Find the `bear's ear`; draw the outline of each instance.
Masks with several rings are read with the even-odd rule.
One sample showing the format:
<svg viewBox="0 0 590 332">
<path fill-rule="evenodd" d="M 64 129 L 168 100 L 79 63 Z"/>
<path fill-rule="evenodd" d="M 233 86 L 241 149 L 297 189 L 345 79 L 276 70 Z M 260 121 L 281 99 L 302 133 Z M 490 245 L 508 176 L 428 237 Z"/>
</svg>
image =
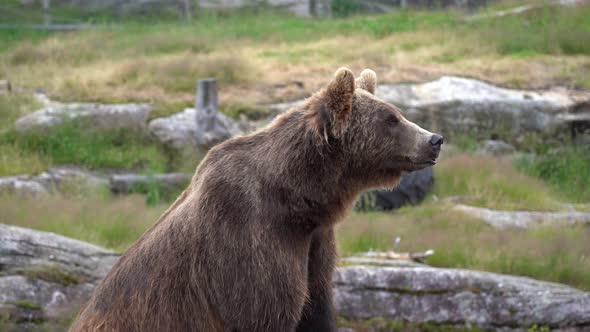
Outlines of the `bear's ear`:
<svg viewBox="0 0 590 332">
<path fill-rule="evenodd" d="M 329 137 L 339 138 L 347 128 L 349 115 L 352 110 L 352 106 L 355 90 L 355 81 L 353 73 L 347 68 L 342 67 L 336 71 L 334 77 L 328 85 L 311 99 L 311 108 L 313 111 L 315 122 L 315 126 L 322 139 L 329 143 Z"/>
<path fill-rule="evenodd" d="M 357 87 L 365 90 L 370 93 L 374 95 L 375 93 L 376 85 L 377 81 L 376 74 L 373 70 L 369 69 L 364 69 L 356 80 L 356 85 Z"/>
<path fill-rule="evenodd" d="M 336 116 L 345 116 L 350 112 L 355 89 L 355 80 L 352 71 L 345 67 L 341 67 L 336 72 L 332 80 L 327 87 L 324 94 L 324 99 L 329 110 L 335 113 Z"/>
</svg>

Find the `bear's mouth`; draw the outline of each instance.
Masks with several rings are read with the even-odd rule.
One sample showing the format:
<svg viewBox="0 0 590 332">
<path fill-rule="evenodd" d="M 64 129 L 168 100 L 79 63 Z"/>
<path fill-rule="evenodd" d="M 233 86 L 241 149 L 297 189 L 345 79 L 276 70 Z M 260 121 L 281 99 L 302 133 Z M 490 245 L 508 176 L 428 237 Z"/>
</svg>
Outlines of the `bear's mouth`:
<svg viewBox="0 0 590 332">
<path fill-rule="evenodd" d="M 395 171 L 397 172 L 401 171 L 410 172 L 416 171 L 424 168 L 432 166 L 436 164 L 436 158 L 429 159 L 423 160 L 416 160 L 409 158 L 405 158 L 402 160 L 398 160 L 388 167 L 391 171 Z"/>
<path fill-rule="evenodd" d="M 410 161 L 408 166 L 411 168 L 406 171 L 414 171 L 422 169 L 427 167 L 434 166 L 436 163 L 436 159 L 430 159 L 428 160 L 416 161 L 412 160 Z"/>
</svg>

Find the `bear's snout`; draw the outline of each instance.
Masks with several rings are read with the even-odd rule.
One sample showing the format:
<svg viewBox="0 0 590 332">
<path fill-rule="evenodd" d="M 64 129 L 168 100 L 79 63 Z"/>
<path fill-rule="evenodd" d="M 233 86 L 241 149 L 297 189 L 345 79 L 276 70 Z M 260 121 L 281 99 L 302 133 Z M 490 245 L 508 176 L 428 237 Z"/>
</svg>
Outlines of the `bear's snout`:
<svg viewBox="0 0 590 332">
<path fill-rule="evenodd" d="M 434 151 L 438 153 L 440 150 L 443 143 L 443 136 L 437 134 L 433 134 L 430 139 L 429 142 L 431 145 Z"/>
</svg>

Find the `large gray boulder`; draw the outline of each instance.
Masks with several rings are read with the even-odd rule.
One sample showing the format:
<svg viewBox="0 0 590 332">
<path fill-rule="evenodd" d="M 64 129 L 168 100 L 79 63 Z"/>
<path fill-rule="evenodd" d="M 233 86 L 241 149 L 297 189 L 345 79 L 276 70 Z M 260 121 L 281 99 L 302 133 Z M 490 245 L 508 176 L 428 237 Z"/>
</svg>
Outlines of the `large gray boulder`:
<svg viewBox="0 0 590 332">
<path fill-rule="evenodd" d="M 133 192 L 136 189 L 154 184 L 166 189 L 176 189 L 185 187 L 192 177 L 192 174 L 186 173 L 167 173 L 165 174 L 142 175 L 138 174 L 115 174 L 110 177 L 110 188 L 112 192 L 122 194 Z"/>
<path fill-rule="evenodd" d="M 177 113 L 167 117 L 159 118 L 152 120 L 149 124 L 149 131 L 162 143 L 172 148 L 180 150 L 188 148 L 193 149 L 199 148 L 204 149 L 210 147 L 210 145 L 231 137 L 244 134 L 237 121 L 236 121 L 219 112 L 213 114 L 214 131 L 204 132 L 198 127 L 197 120 L 197 110 L 194 108 L 188 108 L 181 112 Z M 202 140 L 197 140 L 198 137 L 202 137 Z"/>
<path fill-rule="evenodd" d="M 376 96 L 399 107 L 407 118 L 425 128 L 441 133 L 446 137 L 461 134 L 476 134 L 483 138 L 488 138 L 494 134 L 510 135 L 510 138 L 515 138 L 529 131 L 551 134 L 559 132 L 570 136 L 571 130 L 568 126 L 582 122 L 590 124 L 590 93 L 562 88 L 538 91 L 517 90 L 501 88 L 478 80 L 448 76 L 444 76 L 437 80 L 421 84 L 398 84 L 392 85 L 382 84 L 377 87 Z M 270 105 L 269 110 L 276 112 L 283 112 L 304 101 Z"/>
<path fill-rule="evenodd" d="M 374 265 L 376 260 L 368 257 L 364 262 L 358 259 L 351 265 L 339 268 L 334 275 L 335 290 L 334 299 L 339 315 L 349 320 L 363 321 L 378 317 L 390 320 L 460 326 L 472 326 L 497 331 L 524 331 L 535 325 L 548 327 L 553 330 L 582 331 L 590 331 L 590 294 L 564 285 L 520 277 L 502 275 L 493 273 L 456 269 L 435 268 L 412 263 L 399 265 L 397 261 L 381 260 L 379 266 Z"/>
<path fill-rule="evenodd" d="M 590 93 L 557 88 L 541 91 L 514 90 L 497 87 L 487 83 L 471 79 L 446 76 L 431 82 L 420 84 L 381 85 L 377 87 L 376 95 L 381 98 L 398 106 L 402 109 L 407 118 L 425 127 L 448 136 L 450 134 L 472 132 L 485 134 L 506 131 L 514 136 L 521 135 L 524 131 L 551 132 L 567 124 L 567 116 L 571 114 L 581 114 L 590 113 Z"/>
<path fill-rule="evenodd" d="M 15 122 L 15 129 L 19 132 L 26 132 L 38 130 L 46 130 L 61 125 L 67 120 L 79 120 L 93 128 L 110 130 L 115 129 L 144 130 L 147 123 L 147 118 L 152 106 L 145 104 L 104 104 L 82 103 L 72 103 L 70 104 L 56 104 L 27 115 L 22 117 Z"/>
<path fill-rule="evenodd" d="M 453 210 L 458 211 L 479 219 L 495 228 L 503 229 L 506 228 L 528 228 L 546 225 L 572 225 L 583 224 L 590 225 L 590 213 L 573 211 L 550 212 L 540 211 L 504 211 L 459 204 L 453 207 Z"/>
<path fill-rule="evenodd" d="M 105 276 L 117 259 L 119 255 L 106 249 L 51 233 L 37 231 L 19 227 L 0 224 L 0 317 L 8 317 L 10 321 L 15 323 L 40 322 L 51 319 L 57 319 L 64 315 L 68 315 L 75 311 L 81 303 L 88 299 L 96 283 Z"/>
<path fill-rule="evenodd" d="M 58 167 L 53 167 L 37 175 L 28 175 L 24 174 L 5 177 L 0 177 L 0 194 L 6 193 L 24 196 L 32 196 L 58 192 L 66 186 L 69 188 L 72 186 L 85 187 L 109 187 L 109 179 L 98 174 L 75 166 L 60 166 Z"/>
</svg>

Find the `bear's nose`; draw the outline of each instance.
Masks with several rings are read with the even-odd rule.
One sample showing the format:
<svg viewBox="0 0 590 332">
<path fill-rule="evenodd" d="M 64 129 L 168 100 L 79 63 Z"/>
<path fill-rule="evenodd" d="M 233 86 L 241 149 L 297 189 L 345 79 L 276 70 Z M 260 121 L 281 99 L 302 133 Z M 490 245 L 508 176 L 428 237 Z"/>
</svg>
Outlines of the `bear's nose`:
<svg viewBox="0 0 590 332">
<path fill-rule="evenodd" d="M 436 148 L 440 148 L 440 147 L 443 143 L 443 138 L 442 136 L 437 134 L 433 134 L 429 141 L 431 145 Z"/>
</svg>

